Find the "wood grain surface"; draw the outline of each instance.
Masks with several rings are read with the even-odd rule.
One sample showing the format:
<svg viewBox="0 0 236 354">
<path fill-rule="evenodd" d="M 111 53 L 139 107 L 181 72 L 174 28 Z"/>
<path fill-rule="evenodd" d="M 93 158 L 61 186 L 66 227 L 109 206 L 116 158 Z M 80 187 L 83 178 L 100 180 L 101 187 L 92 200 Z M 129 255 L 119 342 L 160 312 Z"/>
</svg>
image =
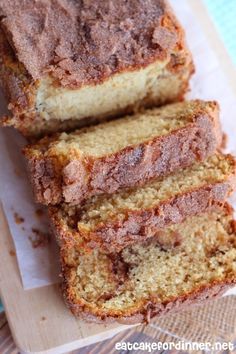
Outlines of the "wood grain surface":
<svg viewBox="0 0 236 354">
<path fill-rule="evenodd" d="M 227 297 L 215 300 L 203 306 L 196 306 L 190 309 L 183 311 L 178 314 L 165 316 L 157 320 L 152 320 L 150 324 L 146 326 L 140 326 L 127 330 L 116 335 L 111 339 L 70 352 L 72 354 L 113 354 L 118 353 L 114 346 L 119 342 L 163 342 L 161 343 L 172 342 L 176 343 L 180 340 L 191 342 L 208 342 L 212 343 L 219 342 L 230 342 L 234 344 L 235 348 L 231 353 L 236 353 L 236 300 L 236 296 L 227 296 Z M 0 354 L 15 354 L 19 352 L 15 344 L 10 331 L 7 320 L 3 312 L 0 316 Z M 177 351 L 165 351 L 166 354 L 175 353 Z M 188 353 L 199 353 L 193 350 Z M 156 353 L 163 353 L 163 351 L 156 351 Z M 137 354 L 142 352 L 136 351 Z"/>
<path fill-rule="evenodd" d="M 108 326 L 103 325 L 89 324 L 83 321 L 74 318 L 64 304 L 58 284 L 25 291 L 22 286 L 13 243 L 4 214 L 3 209 L 0 207 L 0 247 L 1 251 L 0 264 L 0 294 L 14 339 L 17 346 L 22 352 L 37 353 L 63 353 L 80 347 L 86 345 L 109 338 L 118 332 L 131 327 L 117 324 L 113 324 Z"/>
</svg>

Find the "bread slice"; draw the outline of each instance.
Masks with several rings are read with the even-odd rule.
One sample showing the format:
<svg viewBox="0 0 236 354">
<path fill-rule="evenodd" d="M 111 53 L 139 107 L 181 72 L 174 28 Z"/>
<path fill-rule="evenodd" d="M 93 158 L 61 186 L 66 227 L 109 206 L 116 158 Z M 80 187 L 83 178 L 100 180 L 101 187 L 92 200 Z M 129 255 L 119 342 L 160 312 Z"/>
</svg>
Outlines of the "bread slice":
<svg viewBox="0 0 236 354">
<path fill-rule="evenodd" d="M 44 204 L 57 204 L 61 202 L 72 203 L 78 203 L 92 196 L 104 193 L 113 193 L 119 189 L 142 184 L 152 178 L 165 175 L 179 168 L 185 167 L 197 160 L 203 160 L 214 152 L 221 142 L 221 134 L 218 116 L 219 110 L 218 104 L 213 101 L 207 101 L 193 100 L 144 111 L 133 116 L 128 116 L 121 119 L 74 132 L 69 134 L 63 133 L 57 137 L 43 139 L 35 145 L 29 145 L 24 151 L 28 161 L 29 171 L 35 195 L 37 201 Z"/>
<path fill-rule="evenodd" d="M 119 254 L 105 254 L 97 249 L 85 254 L 82 248 L 65 248 L 61 250 L 64 296 L 69 307 L 74 314 L 90 321 L 110 321 L 114 320 L 125 323 L 133 323 L 147 321 L 152 317 L 179 309 L 186 305 L 204 300 L 220 294 L 236 283 L 236 235 L 235 222 L 232 217 L 232 212 L 229 207 L 213 212 L 191 217 L 181 224 L 168 227 L 160 233 L 160 237 L 151 239 L 147 242 L 127 247 Z"/>
<path fill-rule="evenodd" d="M 0 80 L 9 103 L 9 108 L 13 114 L 3 120 L 3 125 L 13 125 L 29 138 L 41 136 L 51 132 L 69 130 L 99 120 L 135 111 L 141 107 L 148 107 L 182 99 L 189 86 L 189 79 L 194 70 L 192 57 L 186 45 L 184 32 L 166 0 L 121 0 L 117 1 L 99 0 L 90 2 L 63 0 L 63 7 L 60 1 L 55 0 L 52 7 L 48 1 L 13 0 L 15 1 L 2 1 L 0 5 L 1 18 L 0 51 Z"/>
<path fill-rule="evenodd" d="M 202 163 L 196 163 L 192 166 L 164 178 L 158 179 L 138 188 L 127 189 L 113 195 L 93 197 L 82 205 L 72 206 L 65 204 L 49 208 L 50 219 L 60 245 L 73 245 L 79 242 L 81 247 L 90 248 L 100 247 L 106 252 L 112 252 L 119 251 L 127 245 L 145 240 L 156 235 L 159 230 L 171 224 L 181 223 L 187 217 L 206 211 L 213 203 L 223 203 L 232 191 L 235 183 L 235 159 L 229 155 L 216 154 Z"/>
</svg>

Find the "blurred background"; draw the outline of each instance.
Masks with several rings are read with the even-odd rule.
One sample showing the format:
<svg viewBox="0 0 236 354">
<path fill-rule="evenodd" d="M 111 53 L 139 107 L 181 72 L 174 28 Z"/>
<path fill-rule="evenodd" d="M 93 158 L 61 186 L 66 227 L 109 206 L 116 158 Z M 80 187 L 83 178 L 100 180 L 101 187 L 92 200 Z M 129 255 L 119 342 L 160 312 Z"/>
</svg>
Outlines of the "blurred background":
<svg viewBox="0 0 236 354">
<path fill-rule="evenodd" d="M 207 8 L 212 20 L 228 51 L 231 56 L 234 63 L 236 66 L 236 0 L 203 0 Z"/>
</svg>

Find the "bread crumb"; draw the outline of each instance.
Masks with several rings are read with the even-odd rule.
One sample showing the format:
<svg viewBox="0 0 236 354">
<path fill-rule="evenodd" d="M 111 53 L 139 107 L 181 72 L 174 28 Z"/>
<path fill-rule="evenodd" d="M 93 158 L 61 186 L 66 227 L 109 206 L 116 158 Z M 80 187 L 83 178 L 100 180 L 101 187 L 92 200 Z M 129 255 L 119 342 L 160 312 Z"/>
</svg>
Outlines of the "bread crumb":
<svg viewBox="0 0 236 354">
<path fill-rule="evenodd" d="M 22 177 L 22 173 L 20 169 L 16 168 L 14 168 L 14 172 L 17 177 Z"/>
<path fill-rule="evenodd" d="M 227 148 L 228 142 L 228 135 L 225 133 L 223 133 L 222 138 L 221 149 L 223 149 L 223 150 Z"/>
<path fill-rule="evenodd" d="M 40 324 L 44 323 L 47 319 L 45 316 L 42 316 L 39 321 Z"/>
<path fill-rule="evenodd" d="M 49 244 L 50 240 L 50 234 L 46 233 L 34 228 L 32 228 L 32 231 L 33 235 L 29 236 L 29 239 L 33 248 L 44 247 Z"/>
<path fill-rule="evenodd" d="M 25 221 L 23 217 L 21 217 L 16 211 L 14 214 L 15 223 L 17 224 L 21 224 Z"/>
<path fill-rule="evenodd" d="M 42 209 L 38 209 L 35 211 L 35 215 L 39 218 L 41 218 L 44 214 L 44 210 Z"/>
<path fill-rule="evenodd" d="M 14 250 L 10 250 L 9 253 L 11 256 L 16 256 L 16 254 Z"/>
</svg>

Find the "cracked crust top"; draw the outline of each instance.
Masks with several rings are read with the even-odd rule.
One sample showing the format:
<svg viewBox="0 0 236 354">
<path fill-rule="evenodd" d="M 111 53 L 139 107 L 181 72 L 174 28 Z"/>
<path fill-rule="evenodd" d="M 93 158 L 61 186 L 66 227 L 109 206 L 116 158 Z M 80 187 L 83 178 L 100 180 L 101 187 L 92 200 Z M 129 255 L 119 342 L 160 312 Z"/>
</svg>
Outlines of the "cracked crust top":
<svg viewBox="0 0 236 354">
<path fill-rule="evenodd" d="M 168 56 L 174 60 L 174 52 L 184 49 L 184 39 L 183 32 L 167 2 L 163 0 L 120 0 L 116 1 L 108 0 L 99 0 L 95 1 L 87 0 L 53 0 L 49 1 L 39 0 L 0 0 L 1 25 L 18 57 L 34 80 L 39 79 L 45 72 L 49 72 L 63 86 L 77 87 L 87 83 L 97 83 L 114 73 L 145 66 L 156 60 L 165 60 Z"/>
</svg>

